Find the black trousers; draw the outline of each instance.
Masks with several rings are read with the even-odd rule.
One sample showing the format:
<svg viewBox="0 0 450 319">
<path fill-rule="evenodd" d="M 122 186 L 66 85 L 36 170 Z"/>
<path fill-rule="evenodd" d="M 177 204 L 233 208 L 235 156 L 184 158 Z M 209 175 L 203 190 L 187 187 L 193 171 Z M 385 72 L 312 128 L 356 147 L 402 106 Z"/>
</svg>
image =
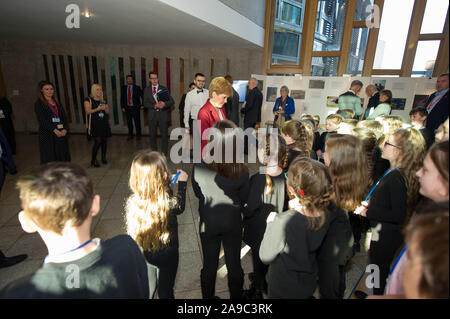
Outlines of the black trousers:
<svg viewBox="0 0 450 319">
<path fill-rule="evenodd" d="M 150 288 L 150 296 L 152 299 L 157 288 L 158 294 L 159 299 L 174 299 L 174 288 L 175 282 L 179 261 L 179 254 L 178 247 L 169 247 L 169 248 L 161 250 L 161 252 L 151 255 L 147 252 L 143 252 L 148 264 L 148 276 Z"/>
<path fill-rule="evenodd" d="M 141 136 L 141 127 L 140 112 L 140 108 L 136 107 L 128 107 L 126 110 L 126 116 L 128 128 L 128 134 L 129 136 L 133 136 L 133 121 L 136 128 L 136 134 L 137 136 Z"/>
<path fill-rule="evenodd" d="M 260 243 L 254 246 L 251 246 L 252 258 L 253 268 L 254 274 L 253 285 L 256 289 L 263 290 L 265 285 L 265 279 L 267 274 L 268 268 L 268 266 L 264 264 L 261 260 L 259 256 Z"/>
<path fill-rule="evenodd" d="M 328 261 L 324 261 L 318 260 L 319 278 L 319 290 L 321 299 L 343 299 L 346 287 L 346 279 L 345 266 L 335 263 Z"/>
<path fill-rule="evenodd" d="M 218 266 L 221 243 L 223 244 L 226 265 L 228 273 L 228 285 L 231 299 L 238 299 L 242 297 L 242 292 L 244 280 L 244 275 L 240 261 L 240 256 L 242 237 L 242 230 L 238 229 L 228 233 L 222 234 L 209 234 L 204 232 L 200 232 L 200 237 L 202 246 L 203 258 L 203 267 L 201 271 L 201 281 L 202 295 L 204 299 L 210 299 L 214 297 L 215 293 L 215 285 Z"/>
<path fill-rule="evenodd" d="M 153 151 L 157 151 L 157 127 L 159 127 L 161 136 L 161 149 L 163 154 L 168 155 L 168 126 L 169 116 L 168 111 L 159 111 L 149 110 L 149 128 L 150 142 L 150 146 Z"/>
<path fill-rule="evenodd" d="M 102 160 L 106 160 L 107 142 L 107 137 L 93 137 L 94 139 L 94 145 L 92 151 L 92 161 L 95 161 L 97 157 L 98 150 L 101 148 Z"/>
</svg>

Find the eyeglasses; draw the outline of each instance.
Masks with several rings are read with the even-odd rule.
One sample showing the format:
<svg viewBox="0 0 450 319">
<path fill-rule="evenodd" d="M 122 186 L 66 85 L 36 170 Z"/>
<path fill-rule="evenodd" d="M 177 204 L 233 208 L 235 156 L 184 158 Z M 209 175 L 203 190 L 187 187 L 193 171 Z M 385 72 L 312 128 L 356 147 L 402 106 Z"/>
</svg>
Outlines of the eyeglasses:
<svg viewBox="0 0 450 319">
<path fill-rule="evenodd" d="M 388 142 L 385 142 L 385 145 L 389 145 L 393 147 L 401 149 L 401 147 L 394 145 Z"/>
</svg>

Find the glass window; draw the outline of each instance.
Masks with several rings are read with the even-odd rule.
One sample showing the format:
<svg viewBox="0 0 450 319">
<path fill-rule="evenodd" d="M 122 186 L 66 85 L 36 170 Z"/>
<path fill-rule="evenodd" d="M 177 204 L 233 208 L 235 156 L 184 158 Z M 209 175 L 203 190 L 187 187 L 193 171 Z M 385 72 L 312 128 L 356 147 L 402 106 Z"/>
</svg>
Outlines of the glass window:
<svg viewBox="0 0 450 319">
<path fill-rule="evenodd" d="M 444 28 L 445 20 L 447 13 L 449 2 L 448 0 L 427 0 L 425 11 L 420 33 L 422 34 L 433 33 L 442 33 Z"/>
<path fill-rule="evenodd" d="M 313 51 L 338 51 L 340 50 L 346 13 L 347 4 L 347 0 L 320 0 L 318 4 L 316 20 L 316 28 Z"/>
<path fill-rule="evenodd" d="M 357 3 L 356 10 L 354 18 L 355 21 L 365 21 L 370 14 L 371 14 L 371 10 L 367 10 L 367 8 L 369 5 L 373 6 L 374 0 L 358 0 Z"/>
<path fill-rule="evenodd" d="M 339 57 L 313 57 L 312 59 L 311 74 L 313 76 L 337 76 L 337 72 L 339 61 Z"/>
<path fill-rule="evenodd" d="M 352 31 L 352 35 L 351 39 L 349 55 L 346 73 L 355 76 L 361 76 L 364 63 L 365 56 L 368 38 L 369 30 L 368 28 L 354 28 Z"/>
<path fill-rule="evenodd" d="M 403 57 L 409 29 L 414 0 L 404 0 L 400 1 L 396 0 L 385 0 L 382 15 L 377 46 L 373 69 L 400 69 L 402 64 Z"/>
<path fill-rule="evenodd" d="M 303 21 L 303 16 L 304 12 L 303 7 L 303 1 L 285 0 L 277 0 L 276 5 L 276 12 L 274 24 L 274 29 L 272 49 L 272 65 L 295 65 L 299 63 Z"/>
<path fill-rule="evenodd" d="M 434 69 L 435 62 L 438 52 L 440 44 L 440 41 L 419 41 L 417 48 L 414 62 L 413 66 L 412 77 L 424 77 L 426 76 L 431 77 Z"/>
</svg>

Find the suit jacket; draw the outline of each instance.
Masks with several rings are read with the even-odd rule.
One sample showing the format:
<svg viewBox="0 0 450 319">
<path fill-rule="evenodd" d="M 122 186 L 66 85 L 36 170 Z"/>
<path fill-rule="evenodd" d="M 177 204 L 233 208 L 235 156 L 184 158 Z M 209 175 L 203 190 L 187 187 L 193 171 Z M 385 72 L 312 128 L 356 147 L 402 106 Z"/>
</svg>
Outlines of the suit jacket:
<svg viewBox="0 0 450 319">
<path fill-rule="evenodd" d="M 426 122 L 425 127 L 432 132 L 434 132 L 449 116 L 449 90 L 445 94 L 429 113 Z M 428 107 L 431 102 L 434 98 L 436 94 L 436 92 L 429 97 L 425 107 Z"/>
<path fill-rule="evenodd" d="M 285 117 L 286 121 L 290 120 L 291 119 L 291 115 L 295 113 L 295 103 L 293 98 L 288 96 L 286 101 L 286 105 L 284 110 L 285 112 Z M 273 109 L 273 112 L 277 111 L 279 105 L 281 101 L 281 97 L 278 97 L 275 102 Z"/>
<path fill-rule="evenodd" d="M 140 108 L 142 104 L 141 102 L 142 96 L 142 91 L 140 87 L 138 86 L 133 84 L 132 87 L 132 102 L 134 107 L 136 108 Z M 121 107 L 127 110 L 129 108 L 128 105 L 127 101 L 128 97 L 128 85 L 125 85 L 121 87 Z"/>
<path fill-rule="evenodd" d="M 262 106 L 263 96 L 260 90 L 256 87 L 249 91 L 246 97 L 246 102 L 245 107 L 240 111 L 245 114 L 244 119 L 244 128 L 253 127 L 257 123 L 261 121 L 261 110 Z"/>
<path fill-rule="evenodd" d="M 366 120 L 370 113 L 370 109 L 372 108 L 376 108 L 380 103 L 379 102 L 379 92 L 377 92 L 370 98 L 369 99 L 368 104 L 365 112 L 363 120 Z"/>
<path fill-rule="evenodd" d="M 200 137 L 203 137 L 203 133 L 208 130 L 217 122 L 221 120 L 216 110 L 212 104 L 211 104 L 209 98 L 204 106 L 200 109 L 197 118 L 198 121 L 200 121 Z M 203 159 L 203 150 L 209 140 L 203 140 L 202 138 L 201 145 L 201 153 Z M 224 105 L 220 110 L 224 120 L 228 119 L 227 118 L 226 113 Z"/>
<path fill-rule="evenodd" d="M 163 111 L 165 112 L 172 108 L 172 107 L 175 103 L 174 100 L 168 91 L 167 88 L 161 85 L 158 86 L 157 97 L 158 95 L 158 100 L 161 101 L 165 102 L 165 107 L 164 107 L 158 111 L 155 110 L 155 102 L 153 98 L 152 86 L 150 85 L 144 89 L 144 107 L 148 109 L 149 111 L 149 119 L 152 119 L 156 112 L 160 112 Z"/>
<path fill-rule="evenodd" d="M 232 87 L 233 92 L 233 96 L 229 98 L 228 98 L 227 102 L 224 106 L 226 110 L 226 115 L 228 119 L 232 121 L 238 126 L 239 126 L 239 95 L 237 91 L 233 88 Z"/>
</svg>

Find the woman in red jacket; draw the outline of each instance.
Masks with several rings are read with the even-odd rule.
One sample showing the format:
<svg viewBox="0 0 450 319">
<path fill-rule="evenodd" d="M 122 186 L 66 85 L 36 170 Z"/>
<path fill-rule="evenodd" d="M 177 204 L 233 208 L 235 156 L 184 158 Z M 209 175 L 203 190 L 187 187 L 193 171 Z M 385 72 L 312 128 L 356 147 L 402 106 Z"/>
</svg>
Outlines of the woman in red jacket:
<svg viewBox="0 0 450 319">
<path fill-rule="evenodd" d="M 209 88 L 209 98 L 203 107 L 199 111 L 197 118 L 200 132 L 201 142 L 201 157 L 204 158 L 203 150 L 209 139 L 209 130 L 214 124 L 216 122 L 227 119 L 225 107 L 223 107 L 226 102 L 228 97 L 232 96 L 232 88 L 230 83 L 223 77 L 216 77 L 211 82 Z"/>
</svg>

